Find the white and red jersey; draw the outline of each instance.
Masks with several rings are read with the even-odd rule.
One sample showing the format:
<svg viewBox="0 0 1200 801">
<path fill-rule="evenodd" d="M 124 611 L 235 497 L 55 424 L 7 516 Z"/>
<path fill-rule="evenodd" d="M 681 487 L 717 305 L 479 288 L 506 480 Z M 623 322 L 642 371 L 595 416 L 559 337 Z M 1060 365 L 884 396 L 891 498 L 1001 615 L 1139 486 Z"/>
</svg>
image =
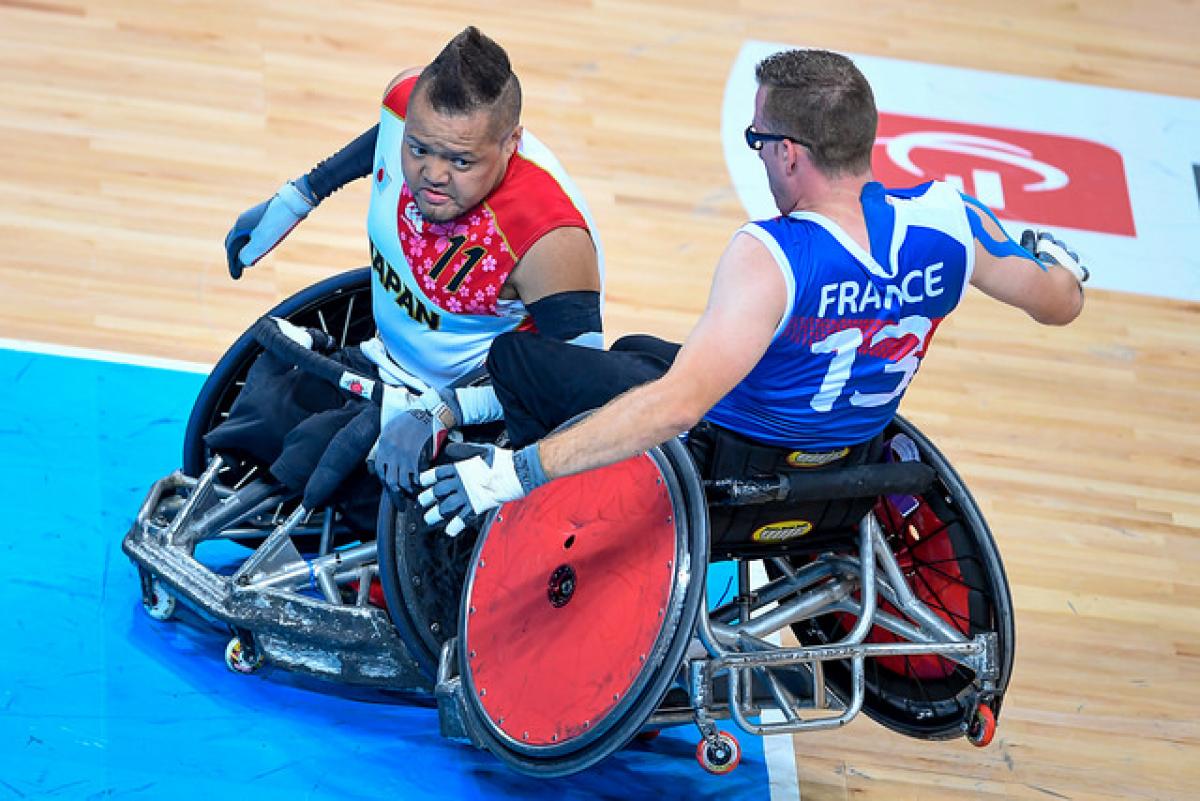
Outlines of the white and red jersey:
<svg viewBox="0 0 1200 801">
<path fill-rule="evenodd" d="M 384 99 L 371 179 L 373 185 L 367 224 L 373 273 L 372 300 L 378 334 L 392 360 L 433 387 L 444 387 L 483 364 L 493 338 L 528 323 L 528 315 L 521 301 L 499 298 L 500 290 L 527 251 L 544 235 L 559 227 L 580 227 L 590 232 L 600 261 L 599 246 L 582 196 L 551 151 L 525 131 L 501 182 L 481 203 L 449 223 L 430 223 L 423 218 L 400 170 L 408 99 L 417 80 L 414 76 L 395 85 Z"/>
</svg>

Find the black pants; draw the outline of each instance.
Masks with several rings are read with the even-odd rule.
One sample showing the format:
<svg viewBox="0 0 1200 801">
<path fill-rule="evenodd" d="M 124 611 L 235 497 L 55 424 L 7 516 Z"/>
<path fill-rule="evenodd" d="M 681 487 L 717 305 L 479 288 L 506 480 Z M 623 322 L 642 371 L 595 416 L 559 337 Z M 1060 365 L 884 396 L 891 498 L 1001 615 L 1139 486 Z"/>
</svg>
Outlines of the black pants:
<svg viewBox="0 0 1200 801">
<path fill-rule="evenodd" d="M 539 439 L 575 415 L 601 406 L 625 391 L 659 377 L 668 370 L 680 346 L 646 335 L 624 337 L 607 352 L 574 346 L 534 334 L 503 334 L 491 347 L 488 366 L 514 447 L 521 447 Z M 764 527 L 784 521 L 801 522 L 837 538 L 846 536 L 871 504 L 867 501 L 823 501 L 709 508 L 713 558 L 720 558 L 764 548 L 752 538 Z M 690 431 L 686 443 L 704 479 L 743 479 L 797 471 L 788 461 L 801 452 L 756 441 L 703 420 Z M 878 458 L 879 439 L 821 454 L 805 454 L 824 458 L 819 467 L 802 469 L 817 472 L 855 465 Z M 803 541 L 823 543 L 828 540 L 812 537 Z"/>
<path fill-rule="evenodd" d="M 626 391 L 662 376 L 670 367 L 681 346 L 649 335 L 630 335 L 619 340 L 607 351 L 571 345 L 535 333 L 507 333 L 495 339 L 486 364 L 504 412 L 512 447 L 522 447 L 538 440 L 576 415 L 600 407 Z M 689 446 L 706 477 L 741 477 L 767 475 L 789 468 L 787 458 L 795 449 L 761 443 L 703 420 L 689 432 Z M 834 449 L 823 466 L 847 466 L 862 463 L 868 456 L 867 442 L 842 449 Z"/>
<path fill-rule="evenodd" d="M 310 508 L 330 502 L 339 506 L 353 526 L 373 531 L 380 490 L 379 482 L 365 469 L 364 460 L 378 433 L 379 409 L 366 401 L 352 398 L 331 384 L 302 371 L 267 351 L 257 357 L 227 419 L 204 435 L 207 445 L 215 451 L 232 454 L 268 465 L 272 476 L 292 491 L 304 494 L 304 504 Z M 349 347 L 327 355 L 355 373 L 376 378 L 377 368 L 357 348 Z"/>
<path fill-rule="evenodd" d="M 499 336 L 492 344 L 487 361 L 487 368 L 505 414 L 505 421 L 513 447 L 521 447 L 536 441 L 578 414 L 598 408 L 630 389 L 661 377 L 670 367 L 681 346 L 649 335 L 630 335 L 619 340 L 607 351 L 568 344 L 536 333 L 515 332 Z"/>
</svg>

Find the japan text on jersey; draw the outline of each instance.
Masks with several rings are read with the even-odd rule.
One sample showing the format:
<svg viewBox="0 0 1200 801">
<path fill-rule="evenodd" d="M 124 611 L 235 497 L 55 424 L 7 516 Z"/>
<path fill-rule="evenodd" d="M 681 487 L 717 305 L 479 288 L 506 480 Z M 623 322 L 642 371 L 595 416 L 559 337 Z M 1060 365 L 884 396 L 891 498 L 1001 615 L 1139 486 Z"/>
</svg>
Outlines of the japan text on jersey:
<svg viewBox="0 0 1200 801">
<path fill-rule="evenodd" d="M 376 146 L 374 178 L 367 225 L 373 271 L 372 304 L 379 335 L 390 358 L 431 385 L 446 386 L 481 366 L 494 337 L 524 325 L 528 316 L 521 302 L 500 298 L 502 287 L 532 244 L 555 227 L 572 226 L 590 229 L 581 197 L 549 150 L 526 131 L 502 181 L 485 200 L 456 219 L 442 224 L 424 220 L 402 175 L 401 158 L 407 102 L 417 79 L 412 77 L 395 85 L 384 100 Z"/>
</svg>

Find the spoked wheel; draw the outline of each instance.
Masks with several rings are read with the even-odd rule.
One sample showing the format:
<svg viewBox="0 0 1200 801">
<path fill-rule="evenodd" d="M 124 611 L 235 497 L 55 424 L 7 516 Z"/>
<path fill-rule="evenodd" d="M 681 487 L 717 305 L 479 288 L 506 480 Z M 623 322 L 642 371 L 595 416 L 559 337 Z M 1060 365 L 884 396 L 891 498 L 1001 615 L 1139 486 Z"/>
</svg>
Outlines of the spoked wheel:
<svg viewBox="0 0 1200 801">
<path fill-rule="evenodd" d="M 997 634 L 999 675 L 995 688 L 982 698 L 973 671 L 957 662 L 934 655 L 866 659 L 864 712 L 884 726 L 910 736 L 935 739 L 962 736 L 972 725 L 981 702 L 989 703 L 988 712 L 998 712 L 1009 679 L 1014 651 L 1013 613 L 1009 589 L 1000 556 L 983 517 L 965 485 L 941 453 L 918 429 L 897 416 L 886 435 L 904 434 L 917 445 L 921 461 L 933 467 L 937 476 L 933 487 L 920 498 L 917 508 L 905 517 L 893 499 L 883 497 L 874 508 L 887 540 L 913 593 L 937 615 L 968 637 L 990 632 Z M 792 626 L 801 643 L 825 643 L 840 640 L 856 621 L 852 615 L 830 613 Z M 826 663 L 827 682 L 843 697 L 849 697 L 851 685 L 849 662 Z M 878 625 L 869 632 L 866 642 L 885 643 L 901 639 Z M 881 598 L 880 610 L 902 618 L 902 614 Z"/>
<path fill-rule="evenodd" d="M 392 498 L 386 491 L 381 501 L 377 529 L 380 579 L 389 614 L 409 652 L 431 684 L 435 682 L 442 645 L 458 631 L 459 605 L 479 531 L 470 525 L 456 537 L 445 536 L 442 526 L 430 526 L 423 521 L 423 509 L 411 498 Z M 507 434 L 502 423 L 463 428 L 465 441 L 507 445 Z M 487 374 L 481 370 L 461 380 L 463 385 L 478 386 L 487 381 Z"/>
<path fill-rule="evenodd" d="M 566 775 L 586 768 L 627 744 L 645 725 L 676 677 L 699 614 L 706 568 L 707 532 L 702 490 L 689 457 L 676 440 L 646 454 L 606 468 L 553 482 L 522 501 L 504 505 L 486 524 L 473 555 L 462 602 L 457 646 L 469 727 L 487 748 L 520 772 L 546 776 Z"/>
<path fill-rule="evenodd" d="M 327 333 L 341 346 L 358 343 L 371 337 L 374 331 L 370 291 L 370 268 L 364 267 L 333 276 L 301 291 L 277 305 L 267 314 L 285 318 L 299 326 L 317 328 Z M 183 470 L 188 476 L 198 477 L 213 456 L 203 437 L 227 417 L 252 365 L 263 349 L 248 330 L 226 352 L 214 367 L 201 389 L 189 418 L 183 444 Z M 249 459 L 228 458 L 217 479 L 220 484 L 235 489 L 266 473 L 266 466 Z M 316 536 L 303 535 L 295 538 L 300 548 L 316 550 Z M 270 519 L 281 519 L 295 507 L 293 503 L 268 515 Z M 247 540 L 248 545 L 258 541 Z"/>
</svg>

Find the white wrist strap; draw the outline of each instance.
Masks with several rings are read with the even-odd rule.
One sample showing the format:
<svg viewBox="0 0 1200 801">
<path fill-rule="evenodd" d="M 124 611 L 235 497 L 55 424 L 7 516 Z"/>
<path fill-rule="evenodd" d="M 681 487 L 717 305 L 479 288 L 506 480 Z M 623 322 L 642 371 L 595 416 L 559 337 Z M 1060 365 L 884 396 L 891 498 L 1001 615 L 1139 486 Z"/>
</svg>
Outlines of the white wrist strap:
<svg viewBox="0 0 1200 801">
<path fill-rule="evenodd" d="M 499 421 L 503 420 L 503 409 L 492 386 L 482 386 L 480 387 L 468 387 L 455 389 L 455 397 L 459 404 L 463 418 L 459 423 L 463 425 L 473 425 Z"/>
<path fill-rule="evenodd" d="M 1071 273 L 1080 284 L 1086 281 L 1088 277 L 1087 269 L 1064 247 L 1048 238 L 1040 238 L 1037 243 L 1037 253 L 1039 257 L 1047 256 L 1056 264 Z"/>
<path fill-rule="evenodd" d="M 305 218 L 314 206 L 295 186 L 290 180 L 282 186 L 277 194 L 279 198 L 292 214 L 300 218 Z"/>
</svg>

